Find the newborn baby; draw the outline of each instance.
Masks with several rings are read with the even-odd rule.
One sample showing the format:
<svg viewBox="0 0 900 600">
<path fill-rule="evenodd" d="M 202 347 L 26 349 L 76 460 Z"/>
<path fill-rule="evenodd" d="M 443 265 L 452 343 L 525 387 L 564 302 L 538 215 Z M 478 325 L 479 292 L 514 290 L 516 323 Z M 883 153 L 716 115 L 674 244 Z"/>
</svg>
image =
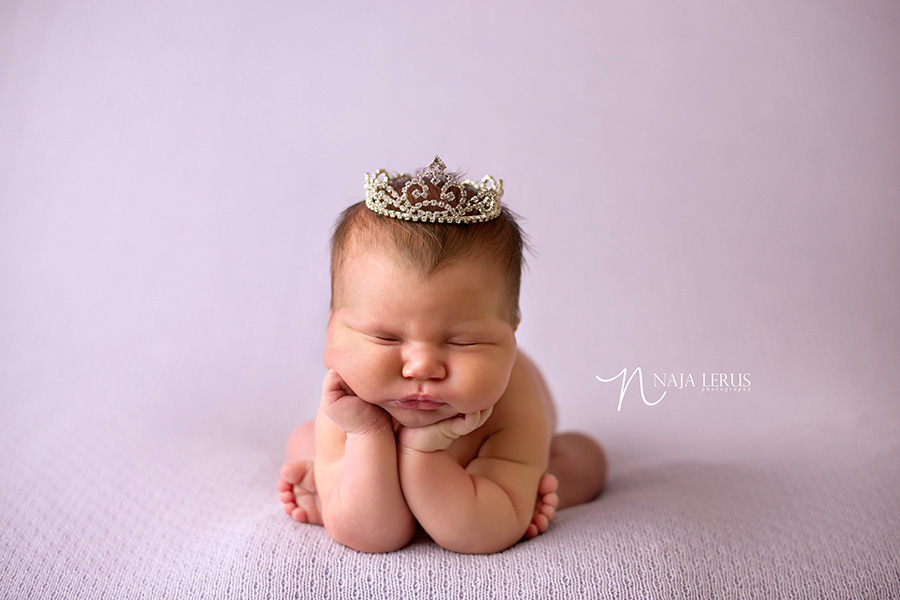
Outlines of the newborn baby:
<svg viewBox="0 0 900 600">
<path fill-rule="evenodd" d="M 557 510 L 594 499 L 603 487 L 606 470 L 605 454 L 595 441 L 578 433 L 555 435 L 555 412 L 550 393 L 534 363 L 517 348 L 515 333 L 520 320 L 518 302 L 524 244 L 522 233 L 511 212 L 500 204 L 502 182 L 486 176 L 480 183 L 458 180 L 438 158 L 419 176 L 391 175 L 382 170 L 366 178 L 366 200 L 343 211 L 332 238 L 332 295 L 324 360 L 326 369 L 316 421 L 300 425 L 290 436 L 278 486 L 285 511 L 297 521 L 323 525 L 336 541 L 362 552 L 390 552 L 409 544 L 419 525 L 438 545 L 456 552 L 493 553 L 546 531 Z"/>
</svg>

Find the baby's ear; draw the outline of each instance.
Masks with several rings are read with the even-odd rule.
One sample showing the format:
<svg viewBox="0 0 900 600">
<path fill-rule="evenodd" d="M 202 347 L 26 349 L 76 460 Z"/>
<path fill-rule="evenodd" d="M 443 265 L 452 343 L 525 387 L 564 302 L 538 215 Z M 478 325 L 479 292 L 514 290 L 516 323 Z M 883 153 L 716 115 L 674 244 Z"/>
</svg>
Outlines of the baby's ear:
<svg viewBox="0 0 900 600">
<path fill-rule="evenodd" d="M 517 315 L 515 320 L 514 327 L 514 332 L 516 332 L 519 325 L 521 321 L 521 316 L 519 316 Z"/>
</svg>

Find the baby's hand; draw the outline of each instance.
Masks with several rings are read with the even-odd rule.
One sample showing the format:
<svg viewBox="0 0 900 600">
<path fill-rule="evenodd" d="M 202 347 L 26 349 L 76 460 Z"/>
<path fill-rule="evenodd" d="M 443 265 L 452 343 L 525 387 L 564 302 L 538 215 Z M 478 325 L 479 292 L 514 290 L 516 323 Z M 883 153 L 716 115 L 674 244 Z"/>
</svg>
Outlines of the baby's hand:
<svg viewBox="0 0 900 600">
<path fill-rule="evenodd" d="M 492 412 L 492 406 L 487 409 L 479 412 L 459 415 L 455 417 L 443 420 L 428 426 L 414 428 L 404 427 L 400 430 L 398 439 L 401 446 L 423 452 L 433 452 L 446 449 L 456 439 L 474 431 L 486 423 Z"/>
<path fill-rule="evenodd" d="M 343 431 L 349 435 L 364 435 L 388 430 L 393 435 L 392 423 L 389 414 L 378 406 L 368 403 L 361 399 L 353 392 L 336 371 L 330 369 L 323 379 L 321 405 L 326 415 Z"/>
</svg>

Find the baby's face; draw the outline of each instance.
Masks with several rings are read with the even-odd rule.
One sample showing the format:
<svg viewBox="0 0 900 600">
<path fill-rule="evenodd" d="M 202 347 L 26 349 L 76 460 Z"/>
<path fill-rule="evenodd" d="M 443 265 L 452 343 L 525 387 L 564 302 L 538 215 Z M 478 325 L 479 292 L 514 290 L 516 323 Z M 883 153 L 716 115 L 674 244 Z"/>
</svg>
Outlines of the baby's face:
<svg viewBox="0 0 900 600">
<path fill-rule="evenodd" d="M 339 291 L 328 324 L 325 365 L 338 373 L 358 397 L 383 408 L 404 426 L 421 427 L 464 413 L 478 412 L 495 404 L 506 389 L 516 354 L 515 328 L 509 319 L 510 309 L 505 276 L 496 264 L 478 257 L 462 259 L 427 276 L 390 250 L 352 248 L 341 267 Z"/>
</svg>

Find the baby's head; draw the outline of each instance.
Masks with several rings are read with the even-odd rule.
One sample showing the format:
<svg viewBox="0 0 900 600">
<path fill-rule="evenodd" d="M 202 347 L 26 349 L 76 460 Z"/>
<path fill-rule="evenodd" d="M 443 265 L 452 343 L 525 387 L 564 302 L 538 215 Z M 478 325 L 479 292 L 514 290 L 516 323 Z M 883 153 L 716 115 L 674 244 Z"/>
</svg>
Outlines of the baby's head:
<svg viewBox="0 0 900 600">
<path fill-rule="evenodd" d="M 496 403 L 506 388 L 516 356 L 515 332 L 519 318 L 518 300 L 523 256 L 523 235 L 512 213 L 498 205 L 503 183 L 498 183 L 497 194 L 475 183 L 464 195 L 485 201 L 470 208 L 472 223 L 425 222 L 421 220 L 469 218 L 435 204 L 453 188 L 445 186 L 446 179 L 427 185 L 419 177 L 412 182 L 424 195 L 415 197 L 407 185 L 408 198 L 436 202 L 417 205 L 427 211 L 416 213 L 418 222 L 381 214 L 389 209 L 371 200 L 389 196 L 393 193 L 367 186 L 368 202 L 353 205 L 342 213 L 332 239 L 332 296 L 325 354 L 325 366 L 336 371 L 355 394 L 366 401 L 381 406 L 404 426 L 424 426 L 456 415 L 482 411 Z M 381 179 L 400 195 L 409 178 Z M 409 211 L 417 209 L 396 197 L 393 205 Z"/>
<path fill-rule="evenodd" d="M 523 233 L 513 213 L 503 205 L 497 216 L 485 221 L 465 223 L 441 223 L 405 220 L 376 213 L 362 201 L 345 209 L 337 221 L 331 242 L 331 310 L 340 305 L 343 284 L 342 266 L 351 249 L 389 253 L 425 276 L 449 265 L 474 260 L 494 261 L 503 273 L 508 301 L 509 318 L 515 328 L 520 318 L 519 303 L 520 283 L 526 245 Z M 388 184 L 399 193 L 410 178 L 404 175 L 388 179 Z M 441 187 L 429 184 L 424 200 L 440 200 Z M 440 183 L 452 182 L 459 183 L 456 174 L 446 174 L 439 179 Z M 471 198 L 478 190 L 466 181 L 465 188 Z"/>
</svg>

